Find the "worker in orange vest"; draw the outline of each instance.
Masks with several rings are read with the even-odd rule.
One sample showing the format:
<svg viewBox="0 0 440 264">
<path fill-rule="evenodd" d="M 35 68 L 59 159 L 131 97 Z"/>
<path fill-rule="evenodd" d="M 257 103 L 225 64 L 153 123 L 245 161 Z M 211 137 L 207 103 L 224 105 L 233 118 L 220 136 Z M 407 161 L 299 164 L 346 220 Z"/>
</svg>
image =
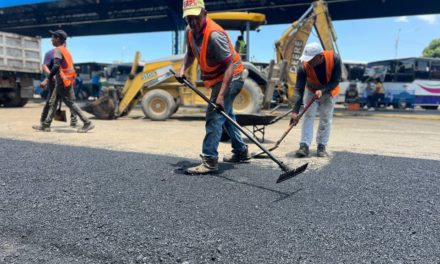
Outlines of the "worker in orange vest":
<svg viewBox="0 0 440 264">
<path fill-rule="evenodd" d="M 219 109 L 223 109 L 231 118 L 235 119 L 232 108 L 234 99 L 242 89 L 244 82 L 242 77 L 243 67 L 240 56 L 234 49 L 227 33 L 217 24 L 209 18 L 208 19 L 203 0 L 183 0 L 183 17 L 188 25 L 185 33 L 187 49 L 182 67 L 175 77 L 180 81 L 184 76 L 185 70 L 191 66 L 196 57 L 200 65 L 201 75 L 205 87 L 211 88 L 211 101 L 215 102 Z M 218 170 L 218 147 L 221 137 L 223 127 L 231 138 L 232 150 L 232 154 L 224 157 L 223 161 L 228 162 L 242 162 L 248 160 L 250 157 L 247 146 L 243 141 L 239 130 L 231 124 L 209 104 L 206 113 L 205 135 L 201 154 L 202 162 L 199 166 L 188 168 L 186 172 L 190 174 L 204 174 L 214 172 Z"/>
<path fill-rule="evenodd" d="M 297 157 L 305 157 L 309 155 L 309 148 L 312 142 L 314 121 L 317 111 L 319 111 L 319 125 L 316 139 L 317 145 L 317 157 L 324 157 L 328 156 L 326 149 L 329 139 L 331 130 L 335 99 L 340 90 L 341 68 L 341 61 L 338 55 L 331 51 L 324 51 L 319 43 L 311 43 L 305 46 L 303 54 L 300 59 L 302 63 L 297 72 L 297 78 L 295 90 L 294 109 L 292 113 L 291 122 L 298 123 L 298 113 L 302 103 L 306 104 L 314 97 L 317 99 L 304 115 L 304 119 L 302 125 L 300 147 L 296 154 Z"/>
<path fill-rule="evenodd" d="M 67 34 L 62 30 L 50 31 L 52 35 L 52 43 L 55 48 L 54 60 L 54 64 L 48 76 L 40 85 L 44 89 L 51 80 L 55 77 L 55 92 L 53 92 L 49 102 L 49 111 L 45 120 L 39 126 L 35 126 L 34 129 L 42 131 L 49 132 L 52 120 L 56 110 L 58 99 L 63 101 L 70 110 L 79 116 L 84 125 L 77 130 L 78 133 L 84 133 L 94 128 L 94 126 L 90 120 L 86 117 L 80 109 L 73 101 L 69 94 L 71 89 L 73 89 L 74 80 L 76 75 L 71 54 L 66 47 L 65 42 L 66 44 Z"/>
</svg>

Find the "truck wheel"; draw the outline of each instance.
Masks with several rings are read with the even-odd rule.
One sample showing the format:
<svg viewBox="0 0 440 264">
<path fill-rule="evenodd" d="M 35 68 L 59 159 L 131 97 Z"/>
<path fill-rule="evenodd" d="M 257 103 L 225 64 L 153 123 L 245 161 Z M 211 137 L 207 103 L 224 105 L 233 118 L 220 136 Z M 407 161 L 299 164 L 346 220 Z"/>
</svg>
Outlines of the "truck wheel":
<svg viewBox="0 0 440 264">
<path fill-rule="evenodd" d="M 28 100 L 29 99 L 23 98 L 17 98 L 12 100 L 6 101 L 4 101 L 3 104 L 4 107 L 22 107 L 27 104 Z"/>
<path fill-rule="evenodd" d="M 430 106 L 426 105 L 425 105 L 420 106 L 424 109 L 429 110 L 437 110 L 438 108 L 438 106 L 433 105 L 435 106 L 429 105 Z"/>
<path fill-rule="evenodd" d="M 157 90 L 152 90 L 145 94 L 142 99 L 141 102 L 142 109 L 146 117 L 151 119 L 155 121 L 162 121 L 168 119 L 173 113 L 176 108 L 174 98 L 168 92 L 164 90 L 156 89 Z"/>
<path fill-rule="evenodd" d="M 249 78 L 246 78 L 243 87 L 241 91 L 237 96 L 234 101 L 233 108 L 235 113 L 246 114 L 251 114 L 258 113 L 261 109 L 263 101 L 263 94 L 261 89 L 255 81 Z"/>
<path fill-rule="evenodd" d="M 396 104 L 398 109 L 405 109 L 407 107 L 407 103 L 406 100 L 402 99 L 401 98 L 397 104 Z M 394 106 L 393 107 L 394 109 Z"/>
</svg>

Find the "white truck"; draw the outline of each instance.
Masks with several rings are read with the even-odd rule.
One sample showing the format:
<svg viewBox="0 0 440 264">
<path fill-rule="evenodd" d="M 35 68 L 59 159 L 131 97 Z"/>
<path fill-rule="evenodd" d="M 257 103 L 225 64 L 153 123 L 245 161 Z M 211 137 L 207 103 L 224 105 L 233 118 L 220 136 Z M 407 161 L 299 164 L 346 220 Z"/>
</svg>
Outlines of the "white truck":
<svg viewBox="0 0 440 264">
<path fill-rule="evenodd" d="M 41 73 L 41 39 L 38 37 L 31 37 L 5 32 L 0 32 L 0 106 L 9 107 L 22 107 L 27 103 L 29 98 L 33 98 L 34 90 L 34 80 L 40 79 Z"/>
</svg>

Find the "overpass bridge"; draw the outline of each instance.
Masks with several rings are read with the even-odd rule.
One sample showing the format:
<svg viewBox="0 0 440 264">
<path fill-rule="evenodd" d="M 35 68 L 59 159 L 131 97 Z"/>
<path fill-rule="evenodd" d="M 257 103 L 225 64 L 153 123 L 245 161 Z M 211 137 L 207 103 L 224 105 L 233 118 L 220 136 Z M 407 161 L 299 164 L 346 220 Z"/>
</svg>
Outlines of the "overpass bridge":
<svg viewBox="0 0 440 264">
<path fill-rule="evenodd" d="M 0 4 L 0 31 L 4 31 L 33 36 L 38 35 L 44 37 L 50 37 L 48 29 L 63 28 L 72 36 L 80 36 L 147 32 L 170 31 L 177 31 L 184 27 L 182 16 L 182 0 L 70 0 L 66 1 L 22 0 L 2 0 Z M 428 14 L 440 13 L 440 1 L 436 0 L 327 0 L 329 10 L 333 20 L 342 20 Z M 290 23 L 299 18 L 311 4 L 311 0 L 205 0 L 206 9 L 210 12 L 221 11 L 248 11 L 264 13 L 267 19 L 267 24 L 279 24 Z"/>
</svg>

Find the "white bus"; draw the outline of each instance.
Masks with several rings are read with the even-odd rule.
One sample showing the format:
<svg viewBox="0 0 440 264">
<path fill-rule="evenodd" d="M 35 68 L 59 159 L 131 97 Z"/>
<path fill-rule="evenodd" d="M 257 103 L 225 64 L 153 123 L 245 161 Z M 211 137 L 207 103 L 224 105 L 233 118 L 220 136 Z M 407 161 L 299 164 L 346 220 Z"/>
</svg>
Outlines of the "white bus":
<svg viewBox="0 0 440 264">
<path fill-rule="evenodd" d="M 380 78 L 384 86 L 387 105 L 412 107 L 417 106 L 427 109 L 437 109 L 440 104 L 440 59 L 434 58 L 423 58 L 414 57 L 408 58 L 378 61 L 368 63 L 365 72 L 365 77 Z"/>
<path fill-rule="evenodd" d="M 345 94 L 350 85 L 355 85 L 359 93 L 361 96 L 363 87 L 362 82 L 364 78 L 364 73 L 366 68 L 367 62 L 343 61 L 343 64 L 345 68 L 345 72 L 343 71 L 342 82 L 341 80 L 340 87 L 341 89 L 339 94 L 336 98 L 336 103 L 341 104 L 345 103 Z"/>
</svg>

